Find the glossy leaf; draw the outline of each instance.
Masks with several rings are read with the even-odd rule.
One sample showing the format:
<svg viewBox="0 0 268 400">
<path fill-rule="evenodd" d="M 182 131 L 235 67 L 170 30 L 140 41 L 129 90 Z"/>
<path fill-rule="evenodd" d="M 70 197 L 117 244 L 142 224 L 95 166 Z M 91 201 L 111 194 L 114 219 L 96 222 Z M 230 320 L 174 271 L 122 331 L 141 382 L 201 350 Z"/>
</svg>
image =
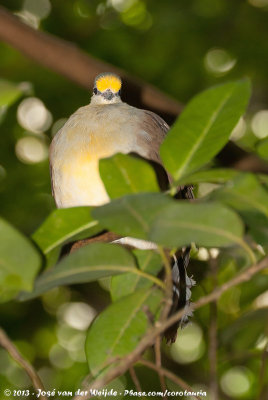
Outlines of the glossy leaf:
<svg viewBox="0 0 268 400">
<path fill-rule="evenodd" d="M 150 224 L 156 216 L 158 214 L 169 204 L 175 202 L 172 198 L 160 193 L 156 194 L 146 193 L 147 194 L 130 195 L 114 200 L 110 203 L 94 209 L 92 212 L 93 217 L 97 219 L 101 224 L 105 228 L 121 235 L 144 239 L 148 239 L 148 233 L 150 228 Z"/>
<path fill-rule="evenodd" d="M 155 173 L 152 167 L 147 162 L 129 155 L 121 154 L 117 154 L 110 158 L 100 160 L 99 167 L 101 176 L 108 194 L 111 199 L 123 196 L 127 194 L 143 192 L 158 192 L 159 190 Z"/>
<path fill-rule="evenodd" d="M 113 302 L 125 296 L 135 292 L 138 289 L 151 287 L 153 283 L 147 279 L 136 274 L 130 273 L 119 275 L 112 277 L 111 284 L 111 295 Z M 160 255 L 153 251 L 135 250 L 133 252 L 136 257 L 140 270 L 141 270 L 155 276 L 159 273 L 162 268 L 162 261 Z"/>
<path fill-rule="evenodd" d="M 101 229 L 97 221 L 92 218 L 91 213 L 91 207 L 73 207 L 75 208 L 58 209 L 53 211 L 38 229 L 34 233 L 32 237 L 44 254 L 51 252 L 55 248 L 73 240 L 81 239 L 92 236 L 101 230 Z"/>
<path fill-rule="evenodd" d="M 135 260 L 130 252 L 118 245 L 99 243 L 95 243 L 83 247 L 67 256 L 66 256 L 53 268 L 40 275 L 36 281 L 34 290 L 31 294 L 23 293 L 19 296 L 21 300 L 25 300 L 36 297 L 45 292 L 55 287 L 72 284 L 94 281 L 101 278 L 130 271 L 136 268 Z"/>
<path fill-rule="evenodd" d="M 228 246 L 241 242 L 243 231 L 243 224 L 239 217 L 231 210 L 220 204 L 212 203 L 201 204 L 189 203 L 182 201 L 167 206 L 151 225 L 149 238 L 153 241 L 169 247 L 179 247 L 187 245 L 193 242 L 201 246 L 215 247 Z"/>
<path fill-rule="evenodd" d="M 106 310 L 99 315 L 90 327 L 87 335 L 86 344 L 86 355 L 91 373 L 95 375 L 101 372 L 113 358 L 125 356 L 135 348 L 146 331 L 148 327 L 148 318 L 144 310 L 146 305 L 154 316 L 160 307 L 163 294 L 161 291 L 155 288 L 150 289 L 141 289 L 135 293 L 123 298 L 109 306 Z"/>
<path fill-rule="evenodd" d="M 167 170 L 171 173 L 176 182 L 183 177 L 196 170 L 211 160 L 220 150 L 226 143 L 233 129 L 241 116 L 245 111 L 248 101 L 250 93 L 250 86 L 248 80 L 242 80 L 217 86 L 203 92 L 195 97 L 185 108 L 176 122 L 169 132 L 161 147 L 160 151 L 161 157 Z"/>
<path fill-rule="evenodd" d="M 223 183 L 227 182 L 232 179 L 239 174 L 239 172 L 235 170 L 226 168 L 217 168 L 213 169 L 201 171 L 188 175 L 180 180 L 180 184 L 184 185 L 187 184 L 196 184 L 205 182 L 218 183 Z"/>
<path fill-rule="evenodd" d="M 9 300 L 15 297 L 20 290 L 30 291 L 33 285 L 34 279 L 41 265 L 41 257 L 31 242 L 18 231 L 4 220 L 0 218 L 0 238 L 1 236 L 0 245 L 0 302 Z"/>
</svg>

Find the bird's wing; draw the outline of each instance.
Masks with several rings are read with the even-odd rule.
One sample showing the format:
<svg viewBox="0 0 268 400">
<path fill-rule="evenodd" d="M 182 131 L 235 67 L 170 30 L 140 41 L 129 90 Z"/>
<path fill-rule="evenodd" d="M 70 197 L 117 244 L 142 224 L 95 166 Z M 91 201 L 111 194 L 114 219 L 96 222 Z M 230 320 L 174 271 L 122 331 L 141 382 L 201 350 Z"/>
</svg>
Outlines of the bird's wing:
<svg viewBox="0 0 268 400">
<path fill-rule="evenodd" d="M 179 326 L 183 327 L 187 323 L 188 318 L 191 314 L 190 305 L 191 289 L 195 282 L 187 274 L 187 269 L 189 262 L 191 246 L 186 248 L 178 250 L 178 251 L 174 257 L 174 261 L 172 267 L 173 291 L 173 303 L 170 312 L 170 316 L 180 309 L 184 309 L 185 312 L 182 318 L 165 332 L 167 343 L 172 343 L 176 341 L 177 331 Z M 159 149 L 169 129 L 168 124 L 160 117 L 156 114 L 152 112 L 144 110 L 144 115 L 142 123 L 143 128 L 150 136 L 152 140 L 151 146 L 149 146 L 144 143 L 144 147 L 149 148 L 147 158 L 153 162 L 156 173 L 161 190 L 167 190 L 167 189 L 172 181 L 172 178 L 164 168 L 162 161 L 159 154 Z M 194 199 L 193 188 L 192 186 L 178 186 L 175 198 L 180 199 L 186 199 L 190 200 Z"/>
<path fill-rule="evenodd" d="M 142 110 L 143 114 L 143 118 L 141 118 L 141 125 L 142 129 L 146 131 L 149 135 L 151 139 L 149 147 L 146 141 L 146 135 L 139 139 L 140 143 L 139 143 L 142 148 L 147 149 L 147 153 L 145 157 L 146 158 L 151 161 L 155 170 L 161 190 L 167 190 L 169 186 L 169 183 L 172 183 L 172 178 L 170 174 L 165 170 L 161 159 L 159 153 L 159 149 L 166 135 L 170 128 L 168 124 L 158 115 L 153 112 L 146 110 Z M 192 186 L 178 186 L 176 198 L 181 199 L 193 199 L 194 197 L 193 190 Z"/>
<path fill-rule="evenodd" d="M 158 183 L 162 192 L 168 190 L 171 178 L 165 169 L 159 154 L 159 150 L 160 146 L 164 139 L 167 132 L 168 132 L 169 128 L 168 124 L 160 117 L 156 114 L 150 111 L 146 110 L 139 110 L 138 119 L 138 125 L 139 133 L 135 136 L 137 136 L 137 144 L 138 152 L 135 151 L 133 155 L 146 159 L 151 165 L 155 171 Z"/>
<path fill-rule="evenodd" d="M 159 148 L 165 137 L 167 133 L 170 128 L 168 124 L 158 115 L 150 111 L 146 110 L 142 110 L 142 117 L 140 122 L 141 129 L 149 135 L 150 139 L 150 144 L 148 147 L 148 142 L 143 144 L 145 145 L 142 147 L 147 149 L 147 159 L 160 163 L 162 166 L 162 162 L 160 158 L 159 152 Z M 144 136 L 143 139 L 138 139 L 146 141 L 146 136 Z"/>
</svg>

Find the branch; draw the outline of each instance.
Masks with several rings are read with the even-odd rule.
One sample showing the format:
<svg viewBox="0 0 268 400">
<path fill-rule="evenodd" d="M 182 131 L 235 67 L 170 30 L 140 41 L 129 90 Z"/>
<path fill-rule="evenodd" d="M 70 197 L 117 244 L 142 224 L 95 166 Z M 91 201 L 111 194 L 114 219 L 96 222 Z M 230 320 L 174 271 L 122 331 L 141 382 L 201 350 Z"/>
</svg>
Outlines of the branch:
<svg viewBox="0 0 268 400">
<path fill-rule="evenodd" d="M 168 378 L 183 389 L 188 391 L 190 392 L 194 392 L 194 390 L 182 379 L 170 371 L 162 367 L 157 366 L 151 362 L 150 361 L 141 359 L 141 360 L 138 361 L 145 366 L 156 371 L 160 374 L 165 376 Z M 201 400 L 199 396 L 192 396 L 199 400 Z"/>
<path fill-rule="evenodd" d="M 73 81 L 79 85 L 87 89 L 92 86 L 95 76 L 100 73 L 110 71 L 119 74 L 122 78 L 128 89 L 123 95 L 123 100 L 132 105 L 141 108 L 146 108 L 159 113 L 169 124 L 173 123 L 175 119 L 182 109 L 181 104 L 177 101 L 146 82 L 129 76 L 126 72 L 107 63 L 97 59 L 87 54 L 71 43 L 47 33 L 36 30 L 23 23 L 19 18 L 15 16 L 3 7 L 0 7 L 0 39 L 13 47 L 29 58 L 41 65 L 48 68 Z M 263 173 L 268 172 L 268 165 L 256 156 L 245 151 L 230 141 L 217 157 L 223 166 L 231 166 L 239 170 L 257 172 Z"/>
<path fill-rule="evenodd" d="M 178 321 L 184 314 L 185 310 L 181 310 L 166 320 L 149 329 L 147 334 L 142 338 L 138 346 L 130 353 L 125 357 L 122 360 L 118 365 L 108 371 L 106 375 L 95 380 L 87 389 L 88 391 L 91 389 L 99 389 L 104 387 L 115 378 L 124 374 L 128 370 L 130 365 L 132 365 L 139 360 L 144 351 L 155 343 L 156 338 L 164 332 L 168 328 Z M 256 274 L 268 267 L 268 257 L 266 257 L 257 264 L 253 265 L 240 273 L 234 278 L 224 284 L 213 291 L 208 295 L 201 298 L 196 302 L 194 307 L 196 310 L 218 299 L 226 291 L 233 287 L 249 280 Z M 77 397 L 76 400 L 80 400 L 90 398 L 90 395 L 86 397 Z"/>
<path fill-rule="evenodd" d="M 142 389 L 138 378 L 134 368 L 133 366 L 130 366 L 129 371 L 131 378 L 135 386 L 137 391 L 140 392 L 142 392 Z"/>
<path fill-rule="evenodd" d="M 123 71 L 109 64 L 95 58 L 82 51 L 74 45 L 50 34 L 36 30 L 26 25 L 15 16 L 4 8 L 0 6 L 0 39 L 7 43 L 18 50 L 26 56 L 43 66 L 48 68 L 73 81 L 83 87 L 87 89 L 93 84 L 95 76 L 100 73 L 110 71 L 116 73 L 121 76 L 126 83 L 128 89 L 126 94 L 127 100 L 131 97 L 131 104 L 160 111 L 164 114 L 171 115 L 177 115 L 181 110 L 181 106 L 178 102 L 147 83 L 130 77 Z"/>
<path fill-rule="evenodd" d="M 26 360 L 23 357 L 9 338 L 2 328 L 0 328 L 0 345 L 7 350 L 7 351 L 14 360 L 22 367 L 29 377 L 35 389 L 41 389 L 42 391 L 46 391 L 45 390 L 44 386 L 39 376 L 31 364 Z M 47 398 L 41 395 L 40 394 L 40 399 L 43 400 L 47 400 Z"/>
<path fill-rule="evenodd" d="M 161 338 L 159 335 L 156 339 L 155 344 L 155 366 L 158 373 L 160 383 L 162 392 L 163 391 L 164 393 L 166 389 L 166 384 L 165 382 L 164 375 L 161 369 L 162 365 L 161 354 Z M 166 397 L 162 397 L 165 399 L 163 400 L 166 400 Z"/>
</svg>

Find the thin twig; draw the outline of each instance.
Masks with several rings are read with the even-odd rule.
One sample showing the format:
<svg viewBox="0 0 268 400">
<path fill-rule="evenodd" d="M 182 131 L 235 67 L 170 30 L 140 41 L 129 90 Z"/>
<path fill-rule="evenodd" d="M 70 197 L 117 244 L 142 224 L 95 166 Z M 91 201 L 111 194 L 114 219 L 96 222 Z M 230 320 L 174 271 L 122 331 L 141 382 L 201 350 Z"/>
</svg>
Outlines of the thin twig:
<svg viewBox="0 0 268 400">
<path fill-rule="evenodd" d="M 129 370 L 131 378 L 138 392 L 142 392 L 141 384 L 140 383 L 134 368 L 133 366 L 130 366 Z"/>
<path fill-rule="evenodd" d="M 210 305 L 210 310 L 209 333 L 209 345 L 208 349 L 209 355 L 210 379 L 210 390 L 211 400 L 218 400 L 218 393 L 217 370 L 217 349 L 218 345 L 217 340 L 217 302 L 215 299 Z M 209 261 L 211 271 L 211 275 L 214 289 L 217 285 L 217 263 L 216 259 L 212 257 L 210 252 L 210 263 Z"/>
<path fill-rule="evenodd" d="M 40 389 L 45 392 L 45 389 L 43 384 L 39 376 L 33 367 L 21 354 L 9 338 L 3 329 L 0 326 L 0 345 L 4 348 L 6 349 L 9 354 L 23 369 L 26 372 L 30 379 L 34 388 L 36 389 Z M 43 400 L 47 400 L 47 397 L 40 395 L 40 399 Z"/>
<path fill-rule="evenodd" d="M 165 392 L 166 389 L 166 385 L 164 375 L 161 369 L 162 365 L 161 354 L 161 338 L 159 335 L 156 339 L 154 349 L 155 347 L 155 364 L 158 369 L 157 370 L 162 391 Z M 165 399 L 166 399 L 166 397 L 162 397 Z"/>
<path fill-rule="evenodd" d="M 115 368 L 109 370 L 106 375 L 95 380 L 87 389 L 88 390 L 92 388 L 97 389 L 102 388 L 117 377 L 124 374 L 128 370 L 130 365 L 132 365 L 139 360 L 144 351 L 155 343 L 156 338 L 164 332 L 167 328 L 171 326 L 181 318 L 185 310 L 180 310 L 166 320 L 154 327 L 149 329 L 147 334 L 143 337 L 137 347 L 130 353 L 122 359 Z M 198 309 L 218 299 L 226 291 L 235 286 L 251 279 L 254 275 L 268 267 L 268 257 L 266 257 L 257 264 L 253 265 L 240 273 L 235 277 L 213 291 L 208 295 L 201 298 L 195 303 L 195 309 Z M 90 395 L 86 397 L 77 397 L 76 400 L 80 400 L 92 397 Z"/>
<path fill-rule="evenodd" d="M 183 389 L 189 392 L 195 392 L 184 380 L 165 368 L 156 366 L 156 365 L 151 362 L 150 361 L 141 359 L 142 360 L 139 360 L 140 363 L 160 373 L 165 376 Z M 192 396 L 199 400 L 201 400 L 199 396 Z"/>
</svg>

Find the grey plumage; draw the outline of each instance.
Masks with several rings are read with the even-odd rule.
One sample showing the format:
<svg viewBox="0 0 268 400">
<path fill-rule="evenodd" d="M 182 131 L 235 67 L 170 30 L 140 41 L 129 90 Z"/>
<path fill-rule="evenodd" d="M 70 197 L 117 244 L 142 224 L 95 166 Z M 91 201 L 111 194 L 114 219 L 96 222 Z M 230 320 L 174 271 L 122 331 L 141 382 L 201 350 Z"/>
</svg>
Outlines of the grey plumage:
<svg viewBox="0 0 268 400">
<path fill-rule="evenodd" d="M 98 165 L 101 158 L 109 157 L 117 153 L 133 153 L 151 162 L 155 168 L 161 189 L 166 190 L 171 179 L 163 167 L 159 152 L 159 148 L 169 128 L 165 121 L 156 114 L 150 111 L 138 109 L 122 102 L 118 88 L 121 84 L 120 78 L 111 75 L 111 86 L 103 89 L 106 84 L 106 78 L 110 74 L 101 74 L 102 84 L 98 86 L 98 76 L 95 81 L 94 92 L 90 104 L 80 108 L 70 117 L 54 138 L 50 147 L 50 165 L 52 188 L 53 195 L 58 208 L 81 206 L 95 206 L 103 204 L 110 200 L 100 176 Z M 189 306 L 189 291 L 194 282 L 187 275 L 186 270 L 189 260 L 189 249 L 185 249 L 176 259 L 173 266 L 174 298 L 174 304 L 171 312 L 175 312 L 179 308 Z M 193 198 L 192 189 L 187 187 L 180 187 L 176 198 Z M 168 341 L 173 342 L 176 336 L 177 325 L 168 330 Z M 154 248 L 152 243 L 141 241 L 138 245 L 144 248 Z M 136 239 L 126 238 L 129 244 L 138 243 Z M 181 321 L 181 326 L 186 320 L 186 316 Z"/>
</svg>

